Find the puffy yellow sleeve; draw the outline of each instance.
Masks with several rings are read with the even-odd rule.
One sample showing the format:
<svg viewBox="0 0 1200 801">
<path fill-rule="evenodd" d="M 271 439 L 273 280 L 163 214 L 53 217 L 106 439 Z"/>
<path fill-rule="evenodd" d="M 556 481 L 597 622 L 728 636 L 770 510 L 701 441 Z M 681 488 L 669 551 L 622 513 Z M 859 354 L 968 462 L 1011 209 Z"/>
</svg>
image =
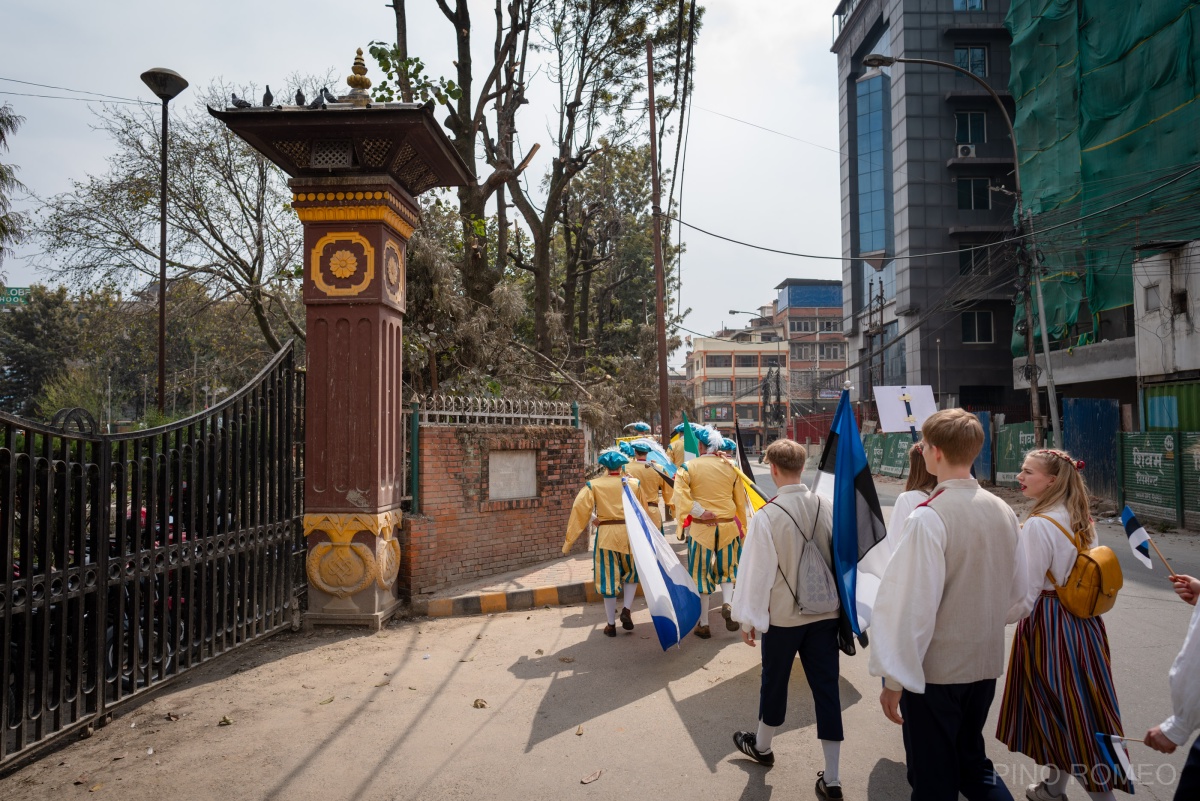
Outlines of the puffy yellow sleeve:
<svg viewBox="0 0 1200 801">
<path fill-rule="evenodd" d="M 572 507 L 567 529 L 565 543 L 562 550 L 563 554 L 567 554 L 580 535 L 588 529 L 595 507 L 594 497 L 590 486 L 585 484 L 578 493 Z"/>
<path fill-rule="evenodd" d="M 690 474 L 686 466 L 681 466 L 675 476 L 674 501 L 678 525 L 685 526 L 685 520 L 690 517 L 693 504 L 690 486 Z"/>
<path fill-rule="evenodd" d="M 663 502 L 668 505 L 672 504 L 673 490 L 670 482 L 660 476 L 659 478 L 662 492 Z"/>
<path fill-rule="evenodd" d="M 749 502 L 744 483 L 740 475 L 737 475 L 734 486 L 734 511 L 736 519 L 739 521 L 740 529 L 743 533 L 747 532 L 747 509 L 749 506 Z"/>
</svg>

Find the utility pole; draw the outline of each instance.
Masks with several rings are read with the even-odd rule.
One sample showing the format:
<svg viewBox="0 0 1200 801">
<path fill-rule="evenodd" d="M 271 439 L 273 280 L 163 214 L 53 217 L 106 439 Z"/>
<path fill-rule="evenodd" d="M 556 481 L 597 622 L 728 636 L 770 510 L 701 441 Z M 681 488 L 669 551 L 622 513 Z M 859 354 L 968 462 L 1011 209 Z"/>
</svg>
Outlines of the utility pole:
<svg viewBox="0 0 1200 801">
<path fill-rule="evenodd" d="M 1019 244 L 1018 248 L 1019 268 L 1024 277 L 1023 298 L 1025 314 L 1025 330 L 1024 335 L 1027 359 L 1025 368 L 1030 387 L 1030 407 L 1032 420 L 1034 427 L 1034 447 L 1043 447 L 1044 433 L 1041 416 L 1038 380 L 1039 368 L 1036 361 L 1036 352 L 1034 342 L 1034 331 L 1035 327 L 1032 306 L 1033 298 L 1032 294 L 1033 282 L 1031 264 L 1025 248 Z M 1047 362 L 1050 355 L 1047 351 Z"/>
<path fill-rule="evenodd" d="M 665 308 L 665 269 L 663 261 L 661 234 L 661 189 L 658 162 L 654 84 L 653 42 L 647 40 L 646 45 L 650 140 L 652 179 L 652 204 L 653 216 L 652 233 L 656 286 L 656 324 L 657 328 L 661 439 L 664 448 L 668 448 L 671 419 L 669 408 Z"/>
</svg>

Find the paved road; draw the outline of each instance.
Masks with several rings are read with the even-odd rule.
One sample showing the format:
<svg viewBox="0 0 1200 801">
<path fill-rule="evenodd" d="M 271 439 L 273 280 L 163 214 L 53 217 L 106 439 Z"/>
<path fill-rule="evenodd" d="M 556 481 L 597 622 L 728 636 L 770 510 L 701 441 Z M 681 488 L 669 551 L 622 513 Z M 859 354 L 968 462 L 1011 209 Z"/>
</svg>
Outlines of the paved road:
<svg viewBox="0 0 1200 801">
<path fill-rule="evenodd" d="M 0 796 L 8 801 L 83 796 L 91 786 L 102 785 L 90 797 L 202 799 L 491 799 L 596 798 L 808 799 L 821 759 L 812 706 L 800 668 L 795 669 L 787 721 L 775 739 L 776 766 L 769 771 L 733 753 L 731 732 L 755 724 L 760 653 L 743 645 L 713 617 L 713 640 L 688 637 L 682 648 L 661 652 L 642 601 L 637 601 L 633 633 L 602 637 L 603 607 L 597 604 L 479 617 L 401 622 L 374 636 L 341 629 L 281 635 L 193 673 L 176 689 L 118 719 L 94 735 L 0 781 Z M 1167 670 L 1182 640 L 1191 609 L 1175 599 L 1164 577 L 1133 562 L 1118 526 L 1101 525 L 1101 538 L 1120 554 L 1127 579 L 1118 604 L 1106 618 L 1127 734 L 1139 736 L 1168 712 Z M 866 656 L 841 660 L 841 692 L 847 736 L 841 765 L 847 798 L 895 801 L 908 798 L 900 732 L 878 710 L 878 680 L 868 676 Z M 1184 753 L 1167 758 L 1134 743 L 1132 761 L 1145 782 L 1138 797 L 1169 800 Z M 1159 543 L 1179 572 L 1200 573 L 1200 540 L 1162 534 Z M 1027 758 L 1007 753 L 989 736 L 990 753 L 1013 790 L 1039 776 Z M 602 769 L 600 779 L 585 786 L 580 780 Z M 1071 799 L 1084 798 L 1079 787 L 1070 788 Z M 234 724 L 216 725 L 227 714 Z"/>
</svg>

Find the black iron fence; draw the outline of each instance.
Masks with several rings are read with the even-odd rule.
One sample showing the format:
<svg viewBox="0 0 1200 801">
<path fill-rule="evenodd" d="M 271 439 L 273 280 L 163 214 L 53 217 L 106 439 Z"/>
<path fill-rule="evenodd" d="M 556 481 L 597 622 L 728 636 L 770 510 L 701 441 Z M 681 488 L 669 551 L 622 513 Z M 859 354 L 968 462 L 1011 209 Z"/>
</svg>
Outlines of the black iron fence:
<svg viewBox="0 0 1200 801">
<path fill-rule="evenodd" d="M 102 723 L 117 705 L 233 648 L 288 626 L 299 613 L 297 595 L 304 587 L 303 498 L 303 374 L 296 371 L 290 344 L 247 386 L 217 406 L 170 426 L 120 435 L 73 433 L 0 414 L 0 550 L 5 558 L 0 581 L 0 673 L 5 688 L 0 696 L 0 765 L 70 730 Z"/>
</svg>

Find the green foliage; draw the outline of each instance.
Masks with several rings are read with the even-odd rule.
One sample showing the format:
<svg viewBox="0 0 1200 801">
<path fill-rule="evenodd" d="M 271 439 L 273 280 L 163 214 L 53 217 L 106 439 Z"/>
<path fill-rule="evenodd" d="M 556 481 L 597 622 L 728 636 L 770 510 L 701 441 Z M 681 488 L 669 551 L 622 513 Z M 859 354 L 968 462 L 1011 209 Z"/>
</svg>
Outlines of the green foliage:
<svg viewBox="0 0 1200 801">
<path fill-rule="evenodd" d="M 426 102 L 432 99 L 442 105 L 450 105 L 451 101 L 460 99 L 463 91 L 454 82 L 443 77 L 434 78 L 425 74 L 425 66 L 421 59 L 413 57 L 401 60 L 395 46 L 382 41 L 372 41 L 367 49 L 387 77 L 372 86 L 373 99 L 380 102 L 392 102 L 401 99 L 401 77 L 406 76 L 416 102 Z"/>
<path fill-rule="evenodd" d="M 28 222 L 25 215 L 12 211 L 10 195 L 14 192 L 23 190 L 24 186 L 15 178 L 17 166 L 0 163 L 0 266 L 9 254 L 13 245 L 20 243 L 25 236 Z M 8 137 L 14 134 L 24 121 L 23 117 L 18 116 L 9 104 L 0 105 L 0 151 L 9 152 Z"/>
<path fill-rule="evenodd" d="M 38 411 L 35 400 L 55 375 L 64 370 L 69 359 L 74 357 L 84 332 L 70 302 L 65 288 L 49 289 L 39 284 L 31 287 L 27 303 L 0 315 L 0 410 L 30 416 Z"/>
</svg>

